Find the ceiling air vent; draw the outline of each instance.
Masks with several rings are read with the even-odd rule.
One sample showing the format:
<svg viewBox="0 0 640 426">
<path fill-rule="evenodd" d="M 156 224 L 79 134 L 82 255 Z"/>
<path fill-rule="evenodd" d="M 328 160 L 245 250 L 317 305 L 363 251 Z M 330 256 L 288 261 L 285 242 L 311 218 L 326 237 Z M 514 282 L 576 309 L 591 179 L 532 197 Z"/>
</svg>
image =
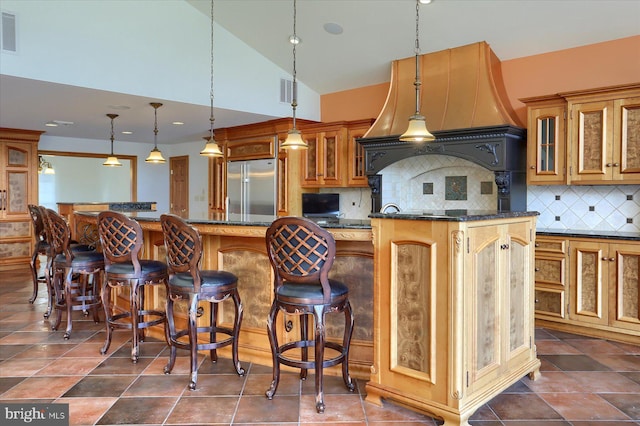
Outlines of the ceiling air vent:
<svg viewBox="0 0 640 426">
<path fill-rule="evenodd" d="M 293 97 L 293 84 L 292 80 L 280 78 L 280 102 L 283 103 L 291 104 Z"/>
<path fill-rule="evenodd" d="M 2 12 L 1 27 L 1 42 L 2 50 L 7 52 L 11 52 L 15 53 L 17 51 L 16 34 L 16 15 L 6 12 Z"/>
</svg>

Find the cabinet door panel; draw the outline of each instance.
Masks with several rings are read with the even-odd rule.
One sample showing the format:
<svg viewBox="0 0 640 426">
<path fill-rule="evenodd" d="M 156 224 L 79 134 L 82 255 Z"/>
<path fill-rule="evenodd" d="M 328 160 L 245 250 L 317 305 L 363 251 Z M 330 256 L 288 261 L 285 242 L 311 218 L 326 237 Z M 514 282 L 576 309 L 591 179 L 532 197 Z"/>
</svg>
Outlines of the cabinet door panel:
<svg viewBox="0 0 640 426">
<path fill-rule="evenodd" d="M 611 321 L 613 326 L 640 331 L 640 314 L 639 310 L 640 294 L 640 247 L 632 245 L 618 244 L 620 245 L 611 245 L 609 252 L 610 258 L 609 266 L 612 270 L 610 276 L 610 285 L 614 299 L 612 306 L 615 306 L 615 313 L 612 313 Z"/>
<path fill-rule="evenodd" d="M 590 323 L 607 324 L 607 314 L 608 304 L 604 292 L 604 281 L 608 277 L 602 259 L 608 249 L 606 244 L 586 242 L 575 242 L 572 249 L 571 264 L 572 277 L 571 282 L 572 303 L 570 317 L 574 319 Z"/>
<path fill-rule="evenodd" d="M 615 119 L 616 133 L 620 138 L 620 143 L 614 144 L 613 161 L 613 165 L 614 179 L 640 181 L 640 97 L 618 100 L 615 103 L 615 111 L 616 115 Z"/>
<path fill-rule="evenodd" d="M 565 150 L 565 106 L 564 101 L 560 105 L 540 108 L 531 108 L 529 112 L 528 161 L 527 180 L 529 184 L 561 184 L 566 183 Z"/>
</svg>

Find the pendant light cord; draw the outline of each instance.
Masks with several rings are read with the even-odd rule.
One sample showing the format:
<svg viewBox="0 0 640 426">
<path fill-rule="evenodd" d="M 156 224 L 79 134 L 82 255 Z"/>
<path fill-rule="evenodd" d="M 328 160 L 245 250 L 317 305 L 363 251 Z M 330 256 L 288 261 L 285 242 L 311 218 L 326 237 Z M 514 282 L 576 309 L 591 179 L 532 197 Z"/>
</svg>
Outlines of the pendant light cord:
<svg viewBox="0 0 640 426">
<path fill-rule="evenodd" d="M 419 64 L 420 45 L 419 42 L 419 9 L 420 7 L 419 0 L 416 0 L 416 25 L 415 52 L 415 79 L 414 83 L 416 94 L 416 115 L 420 115 L 420 111 L 419 104 L 420 100 L 419 98 L 421 82 L 419 76 L 420 71 Z"/>
<path fill-rule="evenodd" d="M 211 0 L 210 15 L 211 22 L 210 33 L 210 49 L 211 47 L 210 56 L 210 121 L 210 142 L 214 142 L 214 120 L 215 122 L 214 113 L 214 2 L 215 1 Z"/>
<path fill-rule="evenodd" d="M 299 42 L 297 36 L 296 29 L 297 13 L 296 0 L 293 0 L 293 37 L 292 41 L 293 47 L 292 51 L 293 53 L 293 76 L 292 89 L 293 93 L 291 106 L 292 106 L 293 129 L 296 130 L 296 119 L 297 97 L 297 81 L 296 58 L 296 47 Z"/>
</svg>

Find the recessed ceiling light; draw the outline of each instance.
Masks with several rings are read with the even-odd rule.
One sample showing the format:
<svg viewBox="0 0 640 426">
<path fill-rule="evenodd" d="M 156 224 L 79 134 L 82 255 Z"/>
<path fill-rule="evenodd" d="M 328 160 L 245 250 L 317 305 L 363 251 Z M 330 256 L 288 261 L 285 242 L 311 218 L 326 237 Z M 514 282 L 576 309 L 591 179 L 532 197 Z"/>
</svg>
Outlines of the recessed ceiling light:
<svg viewBox="0 0 640 426">
<path fill-rule="evenodd" d="M 171 123 L 174 125 L 184 125 L 184 122 L 179 121 L 175 121 Z"/>
<path fill-rule="evenodd" d="M 342 34 L 343 30 L 342 26 L 336 23 L 324 23 L 323 27 L 325 31 L 331 34 L 336 35 Z"/>
<path fill-rule="evenodd" d="M 130 109 L 130 107 L 125 105 L 108 105 L 108 108 L 116 110 L 126 110 Z"/>
<path fill-rule="evenodd" d="M 121 133 L 126 135 L 130 135 L 134 133 L 131 131 L 122 131 Z"/>
<path fill-rule="evenodd" d="M 420 0 L 418 1 L 422 4 L 428 4 L 432 3 L 433 0 Z"/>
<path fill-rule="evenodd" d="M 45 125 L 47 127 L 57 127 L 58 125 L 57 123 L 53 121 L 48 121 L 50 122 L 46 122 Z"/>
<path fill-rule="evenodd" d="M 73 123 L 75 122 L 68 121 L 56 120 L 54 120 L 52 121 L 58 125 L 64 125 L 66 126 L 75 124 Z"/>
<path fill-rule="evenodd" d="M 290 35 L 288 41 L 292 44 L 297 44 L 301 43 L 301 38 L 296 35 Z"/>
</svg>

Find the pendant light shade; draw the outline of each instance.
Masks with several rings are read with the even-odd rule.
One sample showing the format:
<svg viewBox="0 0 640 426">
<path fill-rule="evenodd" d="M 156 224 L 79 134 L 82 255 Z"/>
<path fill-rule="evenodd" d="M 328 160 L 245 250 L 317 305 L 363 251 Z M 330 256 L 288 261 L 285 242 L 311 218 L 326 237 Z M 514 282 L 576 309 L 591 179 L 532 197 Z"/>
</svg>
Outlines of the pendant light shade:
<svg viewBox="0 0 640 426">
<path fill-rule="evenodd" d="M 119 116 L 116 114 L 106 114 L 111 120 L 111 135 L 110 139 L 111 145 L 111 152 L 107 159 L 103 164 L 105 166 L 114 167 L 118 167 L 122 166 L 117 157 L 113 154 L 114 134 L 114 119 Z"/>
<path fill-rule="evenodd" d="M 209 137 L 206 138 L 207 142 L 204 148 L 199 154 L 203 156 L 214 157 L 223 157 L 224 155 L 215 140 L 214 133 L 214 120 L 215 122 L 214 113 L 214 2 L 211 0 L 210 9 L 210 120 L 210 126 Z"/>
<path fill-rule="evenodd" d="M 427 142 L 435 140 L 434 135 L 427 129 L 425 117 L 420 112 L 420 89 L 421 83 L 420 79 L 419 58 L 420 51 L 419 42 L 419 14 L 420 0 L 416 0 L 416 27 L 415 50 L 415 79 L 414 83 L 415 89 L 415 113 L 409 119 L 409 125 L 407 131 L 401 135 L 399 139 L 402 141 L 417 142 Z"/>
<path fill-rule="evenodd" d="M 294 150 L 299 149 L 305 149 L 309 147 L 302 138 L 300 133 L 296 128 L 297 91 L 296 52 L 296 46 L 301 42 L 296 33 L 296 20 L 297 16 L 296 0 L 293 0 L 293 35 L 289 36 L 289 41 L 293 46 L 293 82 L 292 86 L 293 92 L 291 107 L 292 105 L 292 116 L 293 120 L 292 124 L 293 128 L 288 133 L 287 137 L 284 142 L 280 147 L 283 149 L 290 149 Z"/>
<path fill-rule="evenodd" d="M 162 164 L 166 162 L 162 155 L 161 151 L 157 147 L 157 136 L 158 132 L 157 121 L 157 109 L 163 105 L 162 103 L 149 103 L 154 109 L 154 118 L 155 116 L 154 125 L 154 148 L 150 152 L 149 156 L 144 160 L 149 163 Z"/>
</svg>

